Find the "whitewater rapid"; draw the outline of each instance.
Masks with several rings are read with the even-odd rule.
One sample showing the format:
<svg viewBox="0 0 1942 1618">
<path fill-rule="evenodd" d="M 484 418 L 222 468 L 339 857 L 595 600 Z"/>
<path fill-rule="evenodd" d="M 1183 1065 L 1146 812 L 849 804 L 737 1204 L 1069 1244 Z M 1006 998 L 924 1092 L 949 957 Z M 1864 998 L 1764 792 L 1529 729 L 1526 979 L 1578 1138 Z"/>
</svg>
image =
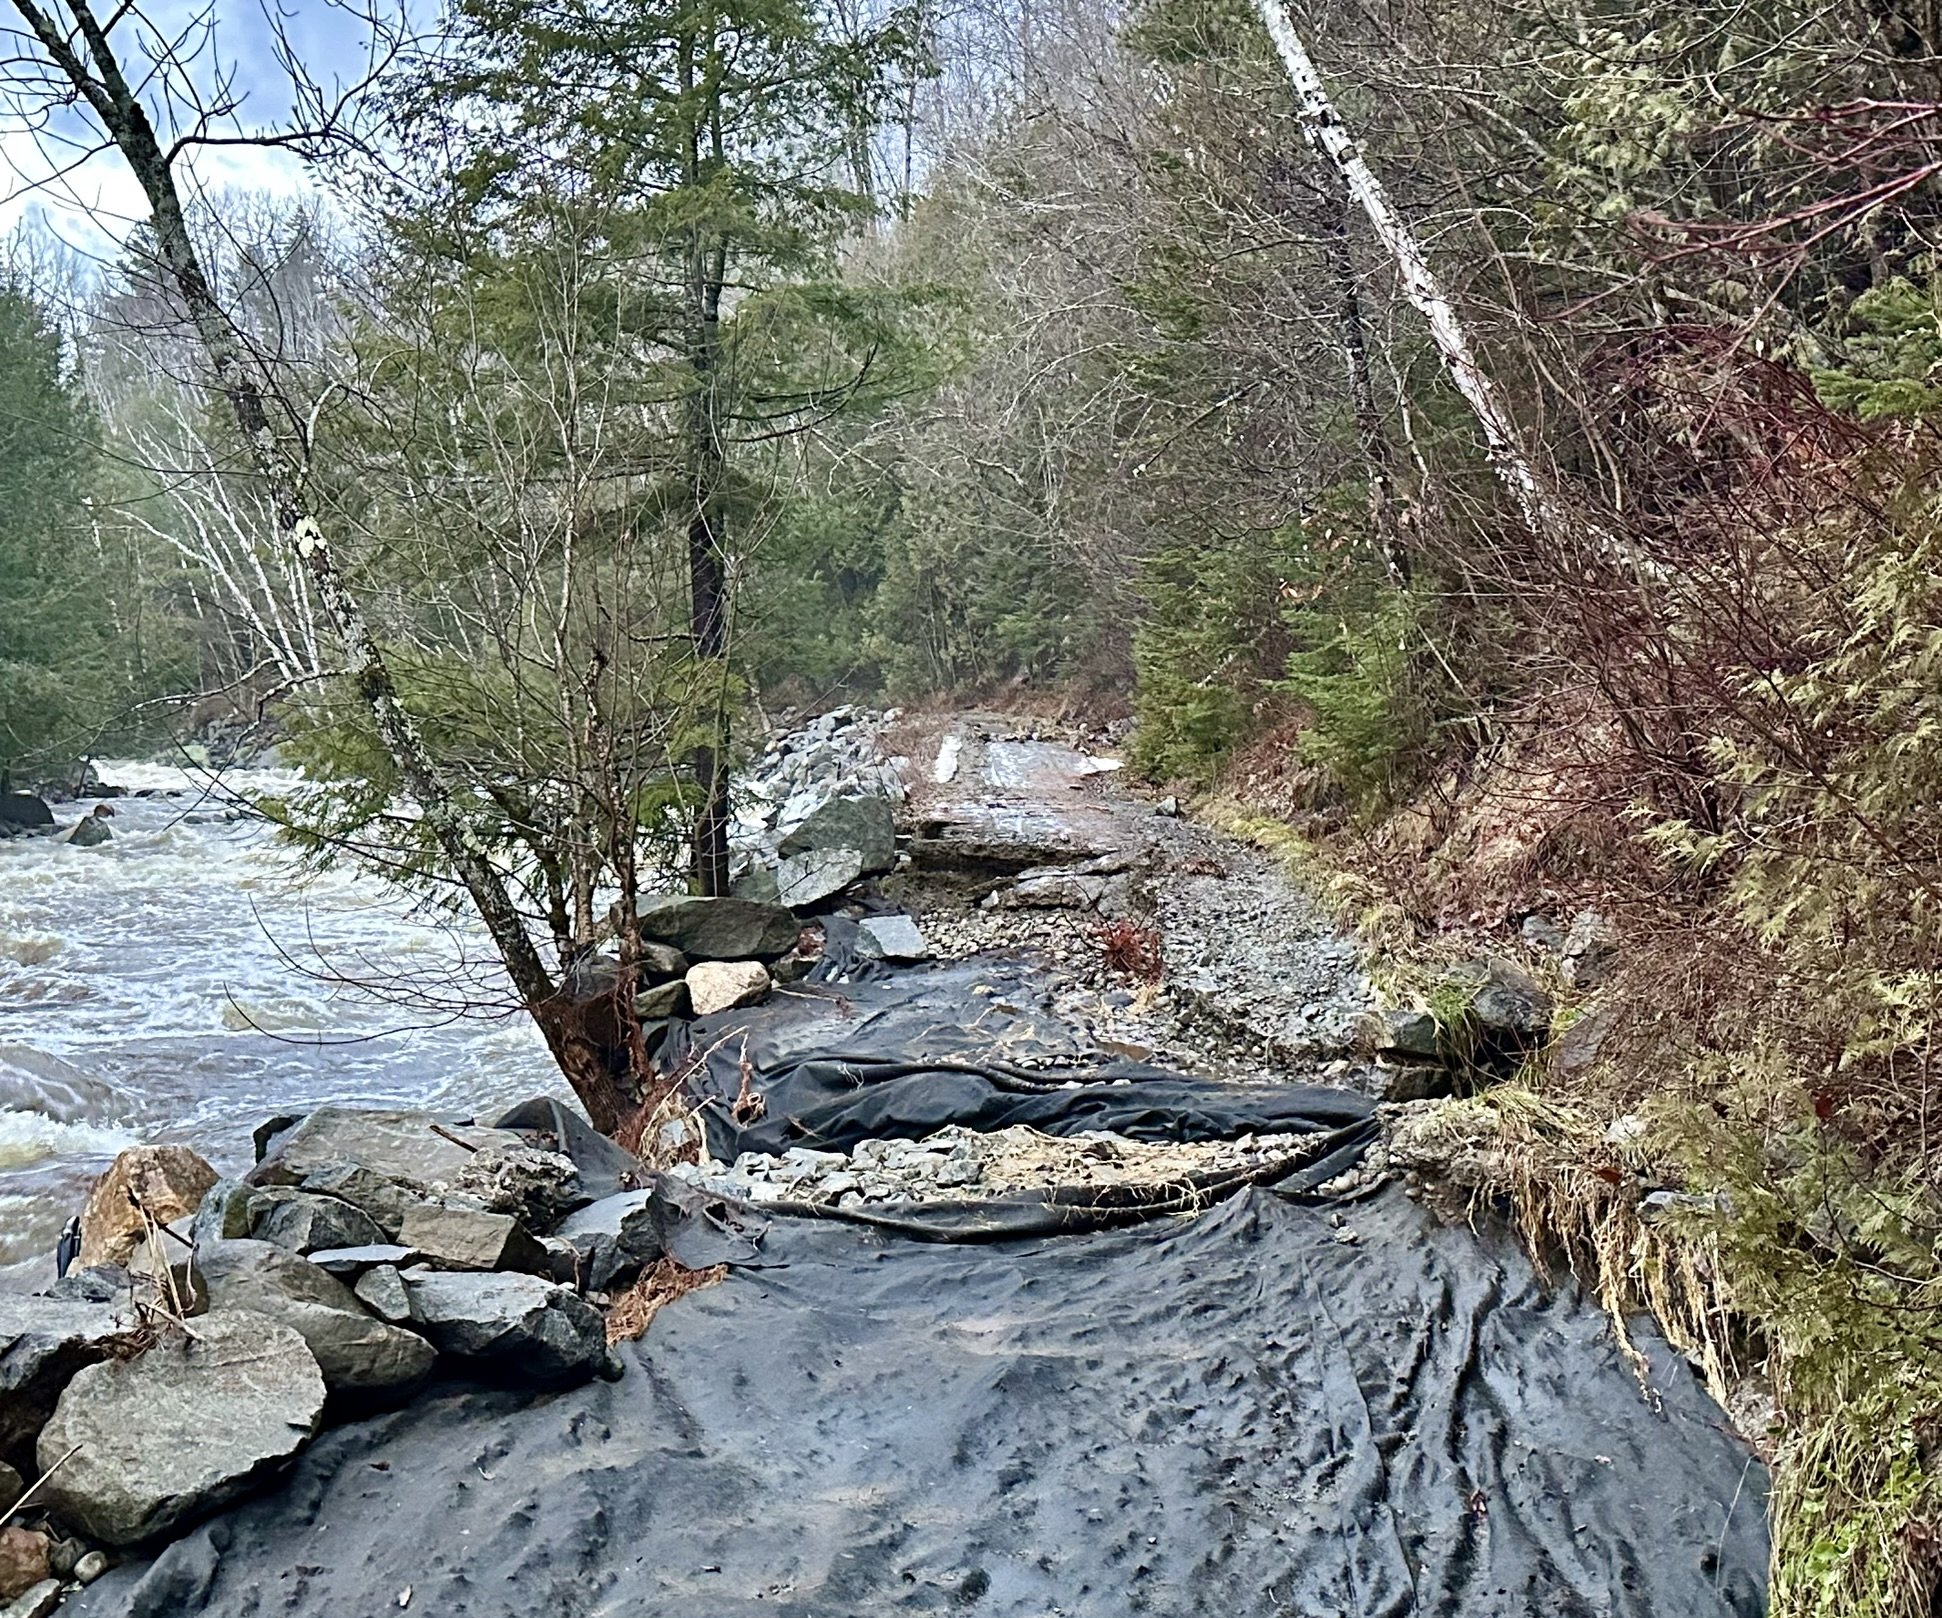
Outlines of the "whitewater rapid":
<svg viewBox="0 0 1942 1618">
<path fill-rule="evenodd" d="M 155 765 L 101 763 L 101 777 L 128 790 L 170 794 L 113 799 L 113 841 L 90 849 L 61 840 L 94 801 L 57 806 L 61 834 L 0 841 L 0 1287 L 18 1288 L 51 1279 L 53 1243 L 90 1182 L 119 1149 L 139 1141 L 189 1143 L 226 1172 L 248 1167 L 251 1131 L 267 1117 L 328 1101 L 427 1106 L 461 1115 L 487 1114 L 533 1093 L 564 1093 L 536 1032 L 517 1011 L 477 924 L 420 914 L 395 888 L 346 871 L 305 878 L 248 801 L 290 790 L 296 776 L 270 770 L 188 771 Z"/>
</svg>

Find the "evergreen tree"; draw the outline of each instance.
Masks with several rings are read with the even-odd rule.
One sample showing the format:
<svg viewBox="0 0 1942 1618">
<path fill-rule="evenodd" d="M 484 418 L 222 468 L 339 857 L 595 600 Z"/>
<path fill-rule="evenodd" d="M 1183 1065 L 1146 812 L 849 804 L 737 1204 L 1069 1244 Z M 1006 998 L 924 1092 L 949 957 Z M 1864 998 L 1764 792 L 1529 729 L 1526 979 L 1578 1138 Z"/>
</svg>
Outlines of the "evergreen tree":
<svg viewBox="0 0 1942 1618">
<path fill-rule="evenodd" d="M 881 386 L 895 336 L 883 307 L 833 277 L 837 244 L 874 210 L 854 160 L 899 76 L 918 71 L 914 32 L 900 13 L 869 32 L 842 31 L 806 0 L 606 0 L 589 6 L 462 0 L 453 17 L 449 51 L 426 67 L 403 105 L 411 126 L 439 152 L 432 204 L 400 217 L 431 275 L 499 290 L 495 307 L 517 331 L 491 333 L 490 341 L 548 342 L 547 307 L 562 279 L 529 273 L 574 243 L 573 292 L 583 343 L 549 371 L 548 405 L 561 420 L 597 408 L 602 444 L 624 444 L 625 481 L 604 501 L 611 535 L 625 548 L 673 544 L 685 576 L 690 706 L 704 716 L 688 754 L 695 878 L 704 893 L 725 889 L 733 572 L 759 535 L 771 447 L 852 407 Z M 582 454 L 593 440 L 583 419 L 556 436 L 563 458 Z"/>
<path fill-rule="evenodd" d="M 104 721 L 112 687 L 111 630 L 89 532 L 86 493 L 95 458 L 93 424 L 67 363 L 61 334 L 31 298 L 16 287 L 0 287 L 0 763 L 15 770 L 63 765 L 88 750 L 90 732 Z"/>
</svg>

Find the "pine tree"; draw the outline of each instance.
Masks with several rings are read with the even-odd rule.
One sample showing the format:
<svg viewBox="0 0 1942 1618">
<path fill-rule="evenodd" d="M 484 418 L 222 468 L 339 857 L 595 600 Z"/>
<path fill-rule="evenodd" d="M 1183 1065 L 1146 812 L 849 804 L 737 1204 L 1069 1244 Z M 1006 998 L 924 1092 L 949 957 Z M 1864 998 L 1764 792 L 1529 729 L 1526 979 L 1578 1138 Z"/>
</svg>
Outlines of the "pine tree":
<svg viewBox="0 0 1942 1618">
<path fill-rule="evenodd" d="M 61 334 L 31 298 L 16 288 L 0 286 L 0 764 L 16 770 L 61 765 L 85 750 L 89 727 L 99 725 L 109 704 L 111 630 L 89 541 L 85 499 L 94 459 L 94 425 L 67 363 Z"/>
</svg>

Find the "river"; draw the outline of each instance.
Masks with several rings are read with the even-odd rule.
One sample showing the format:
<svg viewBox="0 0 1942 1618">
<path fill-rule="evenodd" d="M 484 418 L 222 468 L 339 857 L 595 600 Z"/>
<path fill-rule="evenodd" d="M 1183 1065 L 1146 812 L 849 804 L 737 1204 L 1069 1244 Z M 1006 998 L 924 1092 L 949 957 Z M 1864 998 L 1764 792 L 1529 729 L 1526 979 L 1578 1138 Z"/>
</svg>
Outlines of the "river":
<svg viewBox="0 0 1942 1618">
<path fill-rule="evenodd" d="M 238 806 L 246 798 L 289 789 L 297 777 L 272 770 L 188 771 L 150 764 L 102 763 L 101 777 L 128 790 L 169 794 L 115 799 L 112 842 L 89 849 L 41 836 L 0 842 L 0 1289 L 38 1285 L 53 1276 L 52 1251 L 62 1225 L 113 1153 L 138 1141 L 189 1143 L 225 1172 L 248 1167 L 251 1132 L 265 1117 L 330 1100 L 429 1107 L 482 1116 L 535 1092 L 565 1093 L 534 1029 L 515 1009 L 480 928 L 420 914 L 392 887 L 348 871 L 301 878 L 267 823 Z M 92 807 L 86 802 L 56 808 L 64 828 Z M 420 987 L 411 1004 L 398 998 L 399 983 Z"/>
</svg>

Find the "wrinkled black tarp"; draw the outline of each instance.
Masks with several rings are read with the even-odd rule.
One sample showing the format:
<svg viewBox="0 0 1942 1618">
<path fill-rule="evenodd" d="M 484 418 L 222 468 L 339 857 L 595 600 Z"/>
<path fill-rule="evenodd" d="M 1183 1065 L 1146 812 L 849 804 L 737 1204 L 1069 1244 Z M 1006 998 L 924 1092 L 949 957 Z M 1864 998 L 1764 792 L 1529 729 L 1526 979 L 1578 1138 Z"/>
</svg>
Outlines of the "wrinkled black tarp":
<svg viewBox="0 0 1942 1618">
<path fill-rule="evenodd" d="M 1659 1409 L 1644 1400 L 1601 1315 L 1576 1290 L 1541 1283 L 1511 1245 L 1438 1226 L 1396 1191 L 1350 1208 L 1345 1243 L 1324 1209 L 1250 1189 L 1203 1215 L 1118 1231 L 997 1245 L 924 1245 L 852 1225 L 779 1217 L 764 1242 L 772 1268 L 744 1269 L 664 1310 L 621 1381 L 543 1396 L 445 1384 L 401 1412 L 328 1433 L 300 1458 L 290 1484 L 194 1532 L 148 1568 L 113 1573 L 70 1610 L 117 1618 L 274 1613 L 375 1618 L 411 1586 L 411 1610 L 444 1617 L 855 1618 L 914 1612 L 1014 1618 L 1372 1618 L 1403 1614 L 1480 1618 L 1708 1618 L 1764 1612 L 1763 1475 L 1678 1359 L 1641 1325 Z"/>
<path fill-rule="evenodd" d="M 1130 1210 L 1100 1196 L 913 1208 L 861 1219 L 683 1201 L 701 1246 L 730 1264 L 726 1280 L 665 1308 L 620 1381 L 547 1394 L 442 1382 L 401 1411 L 328 1432 L 298 1459 L 290 1481 L 85 1591 L 68 1610 L 101 1618 L 371 1617 L 400 1607 L 442 1618 L 856 1618 L 929 1613 L 991 1618 L 1525 1618 L 1751 1618 L 1765 1612 L 1765 1473 L 1655 1330 L 1633 1326 L 1650 1368 L 1647 1398 L 1600 1311 L 1573 1286 L 1542 1280 L 1503 1235 L 1440 1226 L 1394 1187 L 1353 1201 L 1316 1194 L 1367 1130 L 1366 1103 L 1329 1091 L 1241 1092 L 1140 1071 L 1060 1090 L 1061 1076 L 1018 1066 L 1078 1050 L 1016 969 L 986 964 L 889 974 L 713 1020 L 695 1034 L 724 1119 L 746 1054 L 780 1140 L 922 1133 L 953 1101 L 981 1123 L 1017 1121 L 1015 1106 L 1051 1130 L 1105 1126 L 1162 1139 L 1280 1129 L 1306 1132 L 1321 1155 L 1279 1186 L 1232 1184 Z"/>
<path fill-rule="evenodd" d="M 1346 1089 L 1282 1084 L 1241 1087 L 1187 1079 L 1166 1070 L 1130 1062 L 1090 1063 L 1020 963 L 978 959 L 911 970 L 846 986 L 808 985 L 754 1008 L 723 1013 L 691 1025 L 688 1046 L 702 1061 L 689 1080 L 690 1093 L 708 1106 L 703 1115 L 711 1153 L 726 1161 L 748 1151 L 775 1154 L 795 1145 L 840 1150 L 868 1138 L 923 1138 L 950 1123 L 986 1131 L 1022 1124 L 1059 1136 L 1106 1129 L 1136 1140 L 1226 1140 L 1250 1133 L 1327 1133 L 1339 1131 L 1358 1145 L 1370 1138 L 1371 1101 Z M 740 1094 L 745 1061 L 763 1104 L 759 1118 L 737 1123 L 732 1108 Z"/>
</svg>

